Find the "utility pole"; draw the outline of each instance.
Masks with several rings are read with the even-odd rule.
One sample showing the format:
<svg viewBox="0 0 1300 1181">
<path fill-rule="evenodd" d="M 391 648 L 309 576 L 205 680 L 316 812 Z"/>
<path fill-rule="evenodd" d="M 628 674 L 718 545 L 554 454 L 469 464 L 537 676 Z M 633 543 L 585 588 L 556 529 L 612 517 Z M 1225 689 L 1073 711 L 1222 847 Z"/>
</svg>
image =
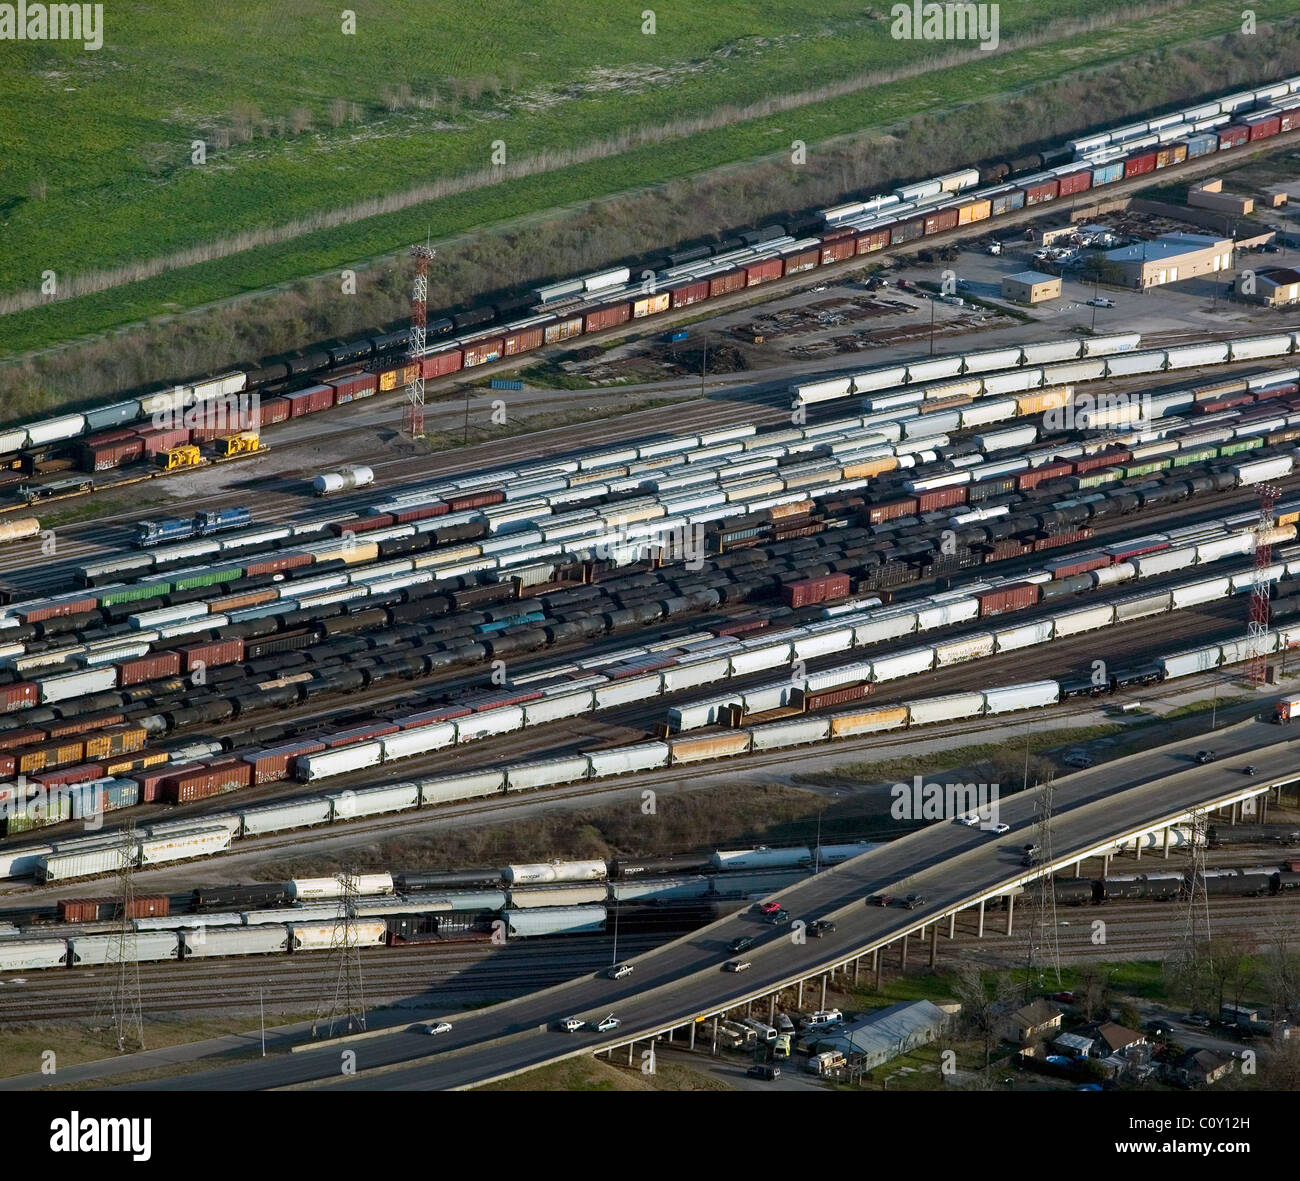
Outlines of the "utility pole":
<svg viewBox="0 0 1300 1181">
<path fill-rule="evenodd" d="M 331 939 L 330 958 L 334 973 L 334 990 L 330 1000 L 322 1004 L 312 1028 L 312 1035 L 317 1037 L 318 1027 L 328 1020 L 328 1036 L 333 1036 L 337 1024 L 347 1033 L 366 1029 L 365 1007 L 357 926 L 358 875 L 345 865 L 338 876 L 340 887 L 340 905 Z"/>
<path fill-rule="evenodd" d="M 705 384 L 707 369 L 707 362 L 708 344 L 707 333 L 703 337 L 703 347 L 701 373 L 701 383 L 700 388 L 701 398 L 705 393 Z"/>
<path fill-rule="evenodd" d="M 138 936 L 133 925 L 135 915 L 133 873 L 138 847 L 134 823 L 129 821 L 120 834 L 116 869 L 120 915 L 116 938 L 110 941 L 105 961 L 107 983 L 93 1022 L 95 1031 L 104 1030 L 120 1054 L 145 1049 L 138 961 Z"/>
<path fill-rule="evenodd" d="M 933 356 L 934 352 L 935 316 L 935 304 L 937 297 L 937 293 L 930 293 L 930 305 L 931 309 L 930 316 L 929 345 L 929 355 Z"/>
</svg>

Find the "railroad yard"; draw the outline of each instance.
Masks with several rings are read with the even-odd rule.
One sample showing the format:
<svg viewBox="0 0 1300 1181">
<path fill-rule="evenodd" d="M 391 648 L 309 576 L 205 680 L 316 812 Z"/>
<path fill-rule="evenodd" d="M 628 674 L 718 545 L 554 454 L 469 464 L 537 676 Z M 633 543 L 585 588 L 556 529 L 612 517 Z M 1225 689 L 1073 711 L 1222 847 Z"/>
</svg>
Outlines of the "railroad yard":
<svg viewBox="0 0 1300 1181">
<path fill-rule="evenodd" d="M 639 256 L 458 308 L 425 308 L 417 277 L 412 322 L 147 389 L 108 389 L 38 421 L 0 415 L 0 1049 L 12 1089 L 176 1082 L 186 1088 L 534 1086 L 576 1055 L 635 1077 L 634 1050 L 739 1089 L 867 1088 L 935 1071 L 924 1046 L 956 1044 L 965 1088 L 1044 1089 L 1209 1086 L 1187 1056 L 1241 1039 L 1246 1002 L 1268 1089 L 1289 1070 L 1294 954 L 1283 946 L 1300 908 L 1300 780 L 1285 756 L 1300 690 L 1300 275 L 1292 270 L 1300 76 L 1272 79 L 968 167 L 690 242 L 649 242 Z M 271 1021 L 271 1073 L 194 1046 L 192 1060 L 148 1056 L 150 1024 L 225 1021 L 233 1038 Z M 873 1059 L 871 1022 L 893 1000 L 947 1013 L 913 1043 Z M 4 1044 L 35 1027 L 72 1039 L 71 1074 L 47 1084 Z M 737 808 L 671 840 L 646 836 L 660 815 L 708 809 L 725 789 Z M 1250 194 L 1254 210 L 1215 218 L 1191 199 L 1211 175 Z M 1225 251 L 1197 270 L 1149 272 L 1148 252 Z M 1121 1001 L 1083 1001 L 1061 983 L 1109 972 Z M 355 1037 L 373 1056 L 340 1080 L 327 1052 Z M 1139 1003 L 1152 1035 L 1115 1047 L 1109 1030 Z M 1052 1037 L 1022 1030 L 1020 1007 L 1055 1000 Z M 444 859 L 488 831 L 500 863 Z M 595 1013 L 592 982 L 610 985 L 612 1013 Z M 1016 298 L 1017 283 L 1056 288 L 1045 301 Z M 1003 1007 L 983 1016 L 970 973 Z M 786 963 L 786 927 L 810 966 Z M 1184 1008 L 1176 1036 L 1152 1030 Z M 1093 1049 L 1059 1049 L 1066 1028 Z"/>
</svg>

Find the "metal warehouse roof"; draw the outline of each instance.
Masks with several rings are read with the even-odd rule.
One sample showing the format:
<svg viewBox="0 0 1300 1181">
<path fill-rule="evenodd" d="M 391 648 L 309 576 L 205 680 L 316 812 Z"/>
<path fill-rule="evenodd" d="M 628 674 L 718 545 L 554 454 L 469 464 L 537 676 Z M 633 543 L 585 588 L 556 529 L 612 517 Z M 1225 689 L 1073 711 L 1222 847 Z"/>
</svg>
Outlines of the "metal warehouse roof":
<svg viewBox="0 0 1300 1181">
<path fill-rule="evenodd" d="M 1109 262 L 1150 262 L 1200 252 L 1213 247 L 1231 245 L 1230 240 L 1210 235 L 1176 233 L 1107 252 L 1105 256 Z"/>
</svg>

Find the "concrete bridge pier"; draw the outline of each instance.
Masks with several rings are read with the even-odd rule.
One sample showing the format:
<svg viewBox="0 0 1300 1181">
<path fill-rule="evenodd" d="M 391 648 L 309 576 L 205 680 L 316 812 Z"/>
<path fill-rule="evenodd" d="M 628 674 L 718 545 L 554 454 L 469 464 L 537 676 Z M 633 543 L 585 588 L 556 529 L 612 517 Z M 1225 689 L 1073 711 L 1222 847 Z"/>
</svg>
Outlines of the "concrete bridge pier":
<svg viewBox="0 0 1300 1181">
<path fill-rule="evenodd" d="M 978 922 L 977 937 L 982 938 L 984 933 L 985 902 L 982 898 L 978 904 Z"/>
<path fill-rule="evenodd" d="M 1015 897 L 1013 894 L 1007 894 L 1007 901 L 1006 935 L 1013 935 L 1013 924 Z"/>
<path fill-rule="evenodd" d="M 938 953 L 939 927 L 937 922 L 931 927 L 931 936 L 929 956 L 929 967 L 933 968 L 937 965 Z"/>
</svg>

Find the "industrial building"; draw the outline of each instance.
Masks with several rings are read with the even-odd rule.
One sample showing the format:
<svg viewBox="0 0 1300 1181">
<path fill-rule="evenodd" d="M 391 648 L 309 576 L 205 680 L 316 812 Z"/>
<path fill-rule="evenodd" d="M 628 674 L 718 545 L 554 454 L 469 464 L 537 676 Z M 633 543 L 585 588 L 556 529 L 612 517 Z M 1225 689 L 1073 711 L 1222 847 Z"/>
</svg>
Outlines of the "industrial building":
<svg viewBox="0 0 1300 1181">
<path fill-rule="evenodd" d="M 1237 298 L 1271 307 L 1289 306 L 1300 302 L 1300 271 L 1290 268 L 1277 267 L 1256 271 L 1252 274 L 1239 277 L 1234 288 Z"/>
<path fill-rule="evenodd" d="M 1062 291 L 1062 281 L 1060 277 L 1032 270 L 1028 270 L 1003 277 L 1002 283 L 1002 297 L 1010 301 L 1027 305 L 1032 305 L 1059 298 Z"/>
<path fill-rule="evenodd" d="M 817 1039 L 817 1049 L 835 1049 L 860 1062 L 866 1071 L 934 1041 L 952 1018 L 952 1013 L 925 999 L 913 1002 L 904 1002 L 879 1010 L 856 1021 L 836 1027 L 833 1035 Z"/>
<path fill-rule="evenodd" d="M 1231 269 L 1234 245 L 1231 240 L 1208 235 L 1185 233 L 1171 233 L 1158 238 L 1109 251 L 1104 255 L 1105 261 L 1118 271 L 1119 285 L 1141 290 Z"/>
</svg>

